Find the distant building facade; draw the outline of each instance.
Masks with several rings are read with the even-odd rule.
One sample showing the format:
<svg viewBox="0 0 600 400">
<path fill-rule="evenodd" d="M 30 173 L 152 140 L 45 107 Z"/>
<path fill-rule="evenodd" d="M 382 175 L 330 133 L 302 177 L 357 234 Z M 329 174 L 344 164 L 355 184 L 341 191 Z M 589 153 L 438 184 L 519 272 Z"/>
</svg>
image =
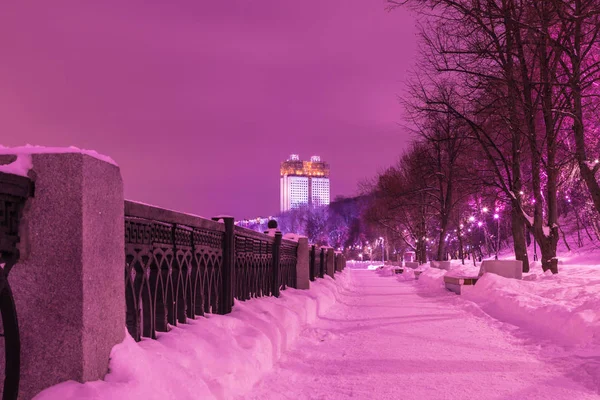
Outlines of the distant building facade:
<svg viewBox="0 0 600 400">
<path fill-rule="evenodd" d="M 280 172 L 280 211 L 282 212 L 301 207 L 305 205 L 320 206 L 330 205 L 330 194 L 329 165 L 321 161 L 319 156 L 312 156 L 310 161 L 301 161 L 297 154 L 292 154 L 287 160 L 281 163 Z"/>
</svg>

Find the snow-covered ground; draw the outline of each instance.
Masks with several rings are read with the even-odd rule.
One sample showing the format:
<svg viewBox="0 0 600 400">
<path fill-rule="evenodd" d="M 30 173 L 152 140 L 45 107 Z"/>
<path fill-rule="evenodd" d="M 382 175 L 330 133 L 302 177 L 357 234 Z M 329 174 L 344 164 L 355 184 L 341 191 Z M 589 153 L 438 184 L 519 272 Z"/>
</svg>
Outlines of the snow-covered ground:
<svg viewBox="0 0 600 400">
<path fill-rule="evenodd" d="M 327 277 L 311 283 L 311 290 L 288 289 L 281 292 L 281 298 L 266 297 L 242 302 L 236 301 L 233 312 L 227 315 L 210 315 L 173 328 L 170 332 L 159 334 L 158 340 L 145 339 L 138 344 L 127 334 L 124 342 L 112 349 L 109 371 L 104 380 L 84 383 L 66 382 L 47 389 L 34 398 L 38 400 L 113 400 L 228 399 L 246 392 L 272 368 L 286 350 L 290 349 L 307 326 L 318 320 L 335 304 L 342 290 L 349 285 L 350 274 L 346 271 L 333 278 Z"/>
<path fill-rule="evenodd" d="M 422 272 L 416 284 L 422 294 L 446 294 L 452 301 L 475 314 L 498 321 L 504 330 L 534 346 L 539 352 L 541 358 L 560 364 L 570 376 L 595 390 L 600 398 L 600 253 L 594 244 L 589 243 L 582 248 L 569 251 L 561 246 L 559 254 L 560 259 L 559 274 L 544 273 L 539 262 L 532 263 L 530 272 L 525 274 L 522 280 L 510 279 L 487 273 L 473 286 L 466 289 L 461 297 L 446 293 L 443 282 L 444 275 L 478 275 L 479 264 L 475 268 L 471 260 L 463 266 L 457 261 L 453 261 L 449 272 L 424 266 L 419 268 Z M 395 275 L 400 282 L 413 281 L 414 275 L 409 268 L 403 275 Z M 391 267 L 376 271 L 383 276 L 392 276 Z"/>
<path fill-rule="evenodd" d="M 454 261 L 450 272 L 421 266 L 418 281 L 410 268 L 402 274 L 393 274 L 392 267 L 370 262 L 348 262 L 348 269 L 335 277 L 316 280 L 309 291 L 285 290 L 280 299 L 264 298 L 236 303 L 232 314 L 225 316 L 212 315 L 175 328 L 155 341 L 148 339 L 136 344 L 130 337 L 113 349 L 109 373 L 104 380 L 83 384 L 67 382 L 44 391 L 35 400 L 64 399 L 348 399 L 600 399 L 600 253 L 593 245 L 570 253 L 561 252 L 560 274 L 543 273 L 538 262 L 522 281 L 486 274 L 465 294 L 458 296 L 445 290 L 442 279 L 445 274 L 477 274 L 479 268 L 468 261 L 465 267 Z"/>
<path fill-rule="evenodd" d="M 239 396 L 239 399 L 455 399 L 598 399 L 599 395 L 593 381 L 581 377 L 577 368 L 561 359 L 549 359 L 539 347 L 535 335 L 530 335 L 531 342 L 514 335 L 513 330 L 484 313 L 471 302 L 461 297 L 418 281 L 397 280 L 395 276 L 362 269 L 351 271 L 354 283 L 324 318 L 319 319 L 310 329 L 305 330 L 292 350 L 284 355 L 274 369 L 249 392 Z"/>
</svg>

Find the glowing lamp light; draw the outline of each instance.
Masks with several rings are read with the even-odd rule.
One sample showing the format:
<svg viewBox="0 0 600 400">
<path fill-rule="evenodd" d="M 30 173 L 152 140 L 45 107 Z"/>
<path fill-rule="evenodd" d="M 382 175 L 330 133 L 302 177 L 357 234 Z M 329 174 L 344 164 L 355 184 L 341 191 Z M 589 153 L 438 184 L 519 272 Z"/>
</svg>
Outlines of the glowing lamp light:
<svg viewBox="0 0 600 400">
<path fill-rule="evenodd" d="M 524 195 L 524 192 L 522 191 L 519 192 L 520 195 Z"/>
<path fill-rule="evenodd" d="M 485 213 L 486 213 L 490 210 L 486 207 L 483 207 L 482 211 Z"/>
<path fill-rule="evenodd" d="M 464 225 L 462 224 L 460 224 L 460 229 L 464 228 Z"/>
<path fill-rule="evenodd" d="M 469 221 L 472 222 L 476 221 L 475 220 L 475 218 L 476 217 L 473 216 L 469 217 Z"/>
<path fill-rule="evenodd" d="M 501 211 L 500 210 L 499 207 L 496 207 L 495 210 L 497 212 Z"/>
<path fill-rule="evenodd" d="M 600 159 L 595 159 L 594 163 L 596 164 L 600 163 Z"/>
<path fill-rule="evenodd" d="M 480 227 L 484 224 L 480 221 L 478 223 L 479 228 Z"/>
<path fill-rule="evenodd" d="M 494 214 L 494 219 L 499 219 L 500 215 L 499 217 L 499 214 L 495 213 L 497 214 Z"/>
</svg>

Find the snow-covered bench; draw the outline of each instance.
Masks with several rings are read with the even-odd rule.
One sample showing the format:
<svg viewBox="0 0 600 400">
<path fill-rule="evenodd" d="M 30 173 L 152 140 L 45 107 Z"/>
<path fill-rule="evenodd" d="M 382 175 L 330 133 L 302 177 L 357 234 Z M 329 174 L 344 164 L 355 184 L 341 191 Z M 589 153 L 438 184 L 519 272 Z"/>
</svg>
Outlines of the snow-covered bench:
<svg viewBox="0 0 600 400">
<path fill-rule="evenodd" d="M 474 285 L 477 281 L 479 277 L 471 276 L 455 276 L 449 275 L 451 276 L 444 276 L 445 287 L 449 290 L 457 294 L 461 294 L 465 289 L 466 287 L 470 287 Z"/>
<path fill-rule="evenodd" d="M 405 267 L 415 269 L 419 267 L 419 262 L 407 261 L 404 263 Z"/>
<path fill-rule="evenodd" d="M 518 279 L 522 279 L 522 261 L 518 260 L 484 260 L 481 265 L 479 275 L 480 276 L 487 272 L 492 273 L 508 278 Z"/>
<path fill-rule="evenodd" d="M 439 269 L 448 270 L 450 269 L 451 263 L 450 261 L 437 261 L 431 260 L 430 263 L 430 267 Z"/>
</svg>

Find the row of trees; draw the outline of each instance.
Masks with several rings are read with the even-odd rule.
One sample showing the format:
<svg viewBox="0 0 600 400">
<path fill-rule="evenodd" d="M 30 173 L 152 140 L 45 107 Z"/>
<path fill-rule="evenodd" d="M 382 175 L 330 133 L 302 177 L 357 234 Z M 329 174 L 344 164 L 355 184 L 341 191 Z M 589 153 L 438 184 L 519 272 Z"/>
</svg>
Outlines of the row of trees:
<svg viewBox="0 0 600 400">
<path fill-rule="evenodd" d="M 285 233 L 297 233 L 307 237 L 311 243 L 330 246 L 342 249 L 350 248 L 365 240 L 365 234 L 368 230 L 361 218 L 362 211 L 365 207 L 368 200 L 364 197 L 345 198 L 340 196 L 327 207 L 312 207 L 307 205 L 281 214 L 277 217 L 280 230 Z"/>
<path fill-rule="evenodd" d="M 283 234 L 290 233 L 306 236 L 312 244 L 331 246 L 338 249 L 351 249 L 360 248 L 375 234 L 362 217 L 365 209 L 370 205 L 368 196 L 360 196 L 356 197 L 338 197 L 328 206 L 315 207 L 307 205 L 279 214 L 275 218 L 278 223 L 278 228 Z M 267 231 L 269 219 L 263 218 L 240 221 L 239 226 L 262 232 Z"/>
<path fill-rule="evenodd" d="M 435 236 L 437 244 L 436 259 L 446 259 L 456 239 L 459 253 L 465 248 L 463 241 L 478 227 L 485 233 L 480 241 L 469 240 L 470 250 L 483 244 L 489 250 L 498 247 L 502 240 L 500 229 L 510 236 L 516 258 L 523 261 L 524 271 L 530 270 L 527 248 L 529 232 L 540 247 L 542 269 L 557 272 L 557 245 L 560 239 L 559 217 L 571 210 L 576 218 L 583 214 L 597 232 L 600 211 L 600 183 L 598 178 L 600 146 L 598 131 L 598 79 L 600 75 L 600 0 L 388 0 L 389 8 L 409 7 L 420 16 L 422 51 L 417 74 L 410 83 L 408 95 L 402 99 L 409 127 L 417 139 L 398 164 L 379 175 L 369 188 L 374 200 L 369 212 L 369 219 L 395 233 L 423 259 L 430 236 Z"/>
</svg>

